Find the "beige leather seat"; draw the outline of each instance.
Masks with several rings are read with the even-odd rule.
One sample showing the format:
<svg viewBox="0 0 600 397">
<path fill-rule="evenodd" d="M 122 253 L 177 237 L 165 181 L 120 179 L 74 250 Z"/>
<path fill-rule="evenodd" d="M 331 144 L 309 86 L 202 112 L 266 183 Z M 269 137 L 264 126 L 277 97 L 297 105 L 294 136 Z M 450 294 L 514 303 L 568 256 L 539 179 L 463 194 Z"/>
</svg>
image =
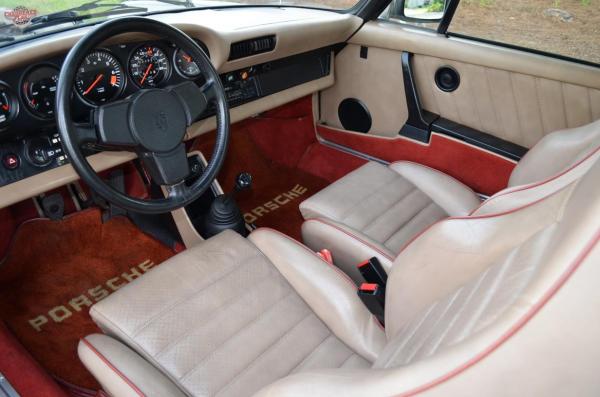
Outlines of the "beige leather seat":
<svg viewBox="0 0 600 397">
<path fill-rule="evenodd" d="M 481 201 L 475 192 L 455 179 L 439 171 L 412 162 L 396 162 L 387 166 L 374 162 L 369 162 L 301 203 L 300 210 L 306 221 L 301 229 L 304 243 L 316 251 L 326 248 L 330 250 L 337 265 L 359 283 L 363 281 L 356 267 L 361 262 L 372 257 L 377 257 L 385 268 L 389 269 L 396 256 L 409 240 L 435 222 L 448 217 L 467 216 L 480 205 Z M 508 189 L 544 180 L 578 162 L 600 144 L 600 119 L 586 126 L 554 132 L 548 135 L 529 151 L 517 165 L 510 178 Z"/>
<path fill-rule="evenodd" d="M 567 172 L 531 189 L 522 189 L 487 202 L 473 216 L 439 221 L 400 252 L 388 277 L 384 330 L 356 297 L 356 288 L 346 275 L 295 241 L 272 230 L 258 229 L 246 240 L 231 232 L 223 233 L 172 258 L 92 307 L 92 317 L 107 335 L 90 335 L 80 342 L 78 355 L 111 396 L 279 396 L 422 396 L 597 396 L 600 392 L 597 364 L 600 356 L 599 278 L 600 274 L 600 150 Z"/>
</svg>

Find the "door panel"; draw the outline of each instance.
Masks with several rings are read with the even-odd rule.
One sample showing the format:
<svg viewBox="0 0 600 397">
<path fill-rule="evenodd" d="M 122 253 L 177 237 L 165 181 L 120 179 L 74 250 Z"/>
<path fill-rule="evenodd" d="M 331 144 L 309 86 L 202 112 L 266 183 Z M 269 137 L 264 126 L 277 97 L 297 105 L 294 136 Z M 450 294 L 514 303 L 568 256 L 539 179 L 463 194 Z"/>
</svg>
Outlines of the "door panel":
<svg viewBox="0 0 600 397">
<path fill-rule="evenodd" d="M 336 56 L 336 85 L 321 93 L 321 123 L 338 128 L 342 127 L 337 114 L 339 103 L 345 98 L 356 98 L 362 101 L 371 112 L 373 123 L 368 135 L 395 137 L 407 118 L 401 63 L 401 51 L 413 52 L 413 69 L 418 91 L 423 108 L 455 122 L 525 147 L 531 147 L 547 133 L 560 129 L 582 125 L 600 118 L 600 69 L 585 65 L 547 57 L 532 53 L 456 38 L 450 38 L 431 32 L 400 25 L 392 22 L 377 21 L 367 23 L 350 39 L 349 44 Z M 461 80 L 459 88 L 452 92 L 443 92 L 435 85 L 434 76 L 439 66 L 450 65 L 459 72 Z M 368 47 L 368 59 L 360 58 L 361 45 Z"/>
<path fill-rule="evenodd" d="M 561 129 L 580 126 L 600 118 L 600 90 L 519 73 L 422 55 L 415 55 L 413 65 L 422 104 L 424 108 L 456 122 L 526 147 L 531 147 L 547 133 Z M 437 69 L 447 65 L 451 66 L 457 70 L 460 76 L 460 85 L 454 92 L 445 92 L 439 89 L 433 79 Z"/>
</svg>

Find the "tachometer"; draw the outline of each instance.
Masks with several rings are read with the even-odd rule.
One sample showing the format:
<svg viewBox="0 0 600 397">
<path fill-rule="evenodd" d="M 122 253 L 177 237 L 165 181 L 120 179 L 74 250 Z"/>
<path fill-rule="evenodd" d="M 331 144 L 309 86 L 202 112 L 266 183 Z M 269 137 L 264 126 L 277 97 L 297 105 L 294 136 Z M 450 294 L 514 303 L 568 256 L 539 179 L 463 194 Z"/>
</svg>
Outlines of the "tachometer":
<svg viewBox="0 0 600 397">
<path fill-rule="evenodd" d="M 24 102 L 31 111 L 38 116 L 44 118 L 50 118 L 54 117 L 55 98 L 59 73 L 58 69 L 52 66 L 38 66 L 28 72 L 23 80 L 22 87 L 22 91 L 24 98 Z"/>
<path fill-rule="evenodd" d="M 5 83 L 0 82 L 0 130 L 7 126 L 10 121 L 16 117 L 18 110 L 18 101 L 13 94 L 9 87 Z"/>
<path fill-rule="evenodd" d="M 144 45 L 135 50 L 129 61 L 129 70 L 131 77 L 137 85 L 143 88 L 151 87 L 155 87 L 167 79 L 170 73 L 170 65 L 168 57 L 163 50 L 155 46 Z"/>
<path fill-rule="evenodd" d="M 78 70 L 76 77 L 75 84 L 77 91 L 84 100 L 95 105 L 105 103 L 118 97 L 124 88 L 124 74 L 122 66 L 112 54 L 106 51 L 100 50 L 96 50 L 85 57 Z"/>
</svg>

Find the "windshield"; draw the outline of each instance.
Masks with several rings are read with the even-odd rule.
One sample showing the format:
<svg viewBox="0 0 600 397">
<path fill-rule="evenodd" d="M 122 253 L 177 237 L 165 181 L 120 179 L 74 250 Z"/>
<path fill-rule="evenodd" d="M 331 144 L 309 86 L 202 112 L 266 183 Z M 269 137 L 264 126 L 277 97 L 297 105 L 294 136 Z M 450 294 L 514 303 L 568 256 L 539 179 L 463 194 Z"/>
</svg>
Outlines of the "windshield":
<svg viewBox="0 0 600 397">
<path fill-rule="evenodd" d="M 329 9 L 348 9 L 355 5 L 359 0 L 0 0 L 0 47 L 5 46 L 38 35 L 79 26 L 125 15 L 139 15 L 187 9 L 247 5 L 292 5 L 313 7 Z"/>
</svg>

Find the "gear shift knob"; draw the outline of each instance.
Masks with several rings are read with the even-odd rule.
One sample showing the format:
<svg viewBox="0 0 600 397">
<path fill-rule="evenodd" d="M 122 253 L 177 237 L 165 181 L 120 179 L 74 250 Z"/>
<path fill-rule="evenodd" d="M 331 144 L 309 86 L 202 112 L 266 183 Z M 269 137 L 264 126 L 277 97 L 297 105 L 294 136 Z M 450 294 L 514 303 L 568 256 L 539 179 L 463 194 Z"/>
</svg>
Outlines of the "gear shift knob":
<svg viewBox="0 0 600 397">
<path fill-rule="evenodd" d="M 245 172 L 241 172 L 241 173 L 237 175 L 236 180 L 235 187 L 235 191 L 240 191 L 245 190 L 251 188 L 252 182 L 252 175 L 249 173 Z"/>
</svg>

